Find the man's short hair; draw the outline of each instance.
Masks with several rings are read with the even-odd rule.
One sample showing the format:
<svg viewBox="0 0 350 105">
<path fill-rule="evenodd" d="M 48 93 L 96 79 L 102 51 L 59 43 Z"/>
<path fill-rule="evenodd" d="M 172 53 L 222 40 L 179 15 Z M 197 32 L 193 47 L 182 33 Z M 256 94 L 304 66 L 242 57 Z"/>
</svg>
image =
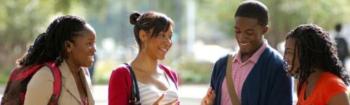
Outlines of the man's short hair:
<svg viewBox="0 0 350 105">
<path fill-rule="evenodd" d="M 244 17 L 253 18 L 258 20 L 258 24 L 264 26 L 266 26 L 268 23 L 268 8 L 262 3 L 258 1 L 252 0 L 247 0 L 249 1 L 245 1 L 240 4 L 235 14 L 235 17 Z"/>
</svg>

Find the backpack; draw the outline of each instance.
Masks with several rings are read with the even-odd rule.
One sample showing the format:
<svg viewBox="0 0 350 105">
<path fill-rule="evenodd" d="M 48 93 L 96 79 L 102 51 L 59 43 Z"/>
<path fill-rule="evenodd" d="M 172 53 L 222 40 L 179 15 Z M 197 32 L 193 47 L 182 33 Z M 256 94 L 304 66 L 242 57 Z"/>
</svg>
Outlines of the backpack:
<svg viewBox="0 0 350 105">
<path fill-rule="evenodd" d="M 61 91 L 62 82 L 61 77 L 62 79 L 61 73 L 56 63 L 52 62 L 46 62 L 48 63 L 34 65 L 24 68 L 15 68 L 12 72 L 6 87 L 4 95 L 3 94 L 1 105 L 23 105 L 24 103 L 27 86 L 29 82 L 35 73 L 40 70 L 43 66 L 47 66 L 50 70 L 52 73 L 54 78 L 53 87 L 53 93 L 51 97 L 50 98 L 48 105 L 57 105 L 58 101 Z"/>
</svg>

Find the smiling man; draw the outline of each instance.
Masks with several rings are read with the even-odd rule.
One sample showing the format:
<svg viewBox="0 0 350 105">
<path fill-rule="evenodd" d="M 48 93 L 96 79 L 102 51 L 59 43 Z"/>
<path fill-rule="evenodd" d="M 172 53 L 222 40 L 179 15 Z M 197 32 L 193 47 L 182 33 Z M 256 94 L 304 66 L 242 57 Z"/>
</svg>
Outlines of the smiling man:
<svg viewBox="0 0 350 105">
<path fill-rule="evenodd" d="M 292 81 L 284 69 L 284 64 L 281 56 L 277 51 L 270 47 L 264 38 L 264 34 L 268 31 L 268 9 L 264 4 L 258 1 L 245 1 L 240 4 L 235 14 L 235 25 L 234 23 L 235 37 L 239 46 L 239 51 L 235 54 L 230 54 L 220 59 L 215 63 L 212 74 L 210 87 L 207 94 L 203 99 L 202 104 L 207 105 L 235 105 L 239 104 L 246 105 L 292 105 Z"/>
</svg>

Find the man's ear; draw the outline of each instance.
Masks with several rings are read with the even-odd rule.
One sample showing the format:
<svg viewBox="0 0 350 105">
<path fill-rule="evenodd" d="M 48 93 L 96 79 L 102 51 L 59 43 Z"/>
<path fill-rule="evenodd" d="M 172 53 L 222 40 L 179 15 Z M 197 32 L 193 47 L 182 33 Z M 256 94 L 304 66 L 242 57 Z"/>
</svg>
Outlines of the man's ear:
<svg viewBox="0 0 350 105">
<path fill-rule="evenodd" d="M 263 27 L 262 26 L 263 35 L 265 35 L 268 31 L 269 30 L 269 26 L 267 25 Z"/>
</svg>

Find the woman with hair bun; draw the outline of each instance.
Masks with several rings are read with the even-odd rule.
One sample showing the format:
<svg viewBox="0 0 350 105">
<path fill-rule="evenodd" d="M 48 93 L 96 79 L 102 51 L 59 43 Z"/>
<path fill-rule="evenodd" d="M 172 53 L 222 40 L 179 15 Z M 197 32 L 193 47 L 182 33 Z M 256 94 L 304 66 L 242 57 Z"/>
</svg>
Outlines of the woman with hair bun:
<svg viewBox="0 0 350 105">
<path fill-rule="evenodd" d="M 142 14 L 138 13 L 132 13 L 130 16 L 130 22 L 134 27 L 134 36 L 137 43 L 139 47 L 138 53 L 135 59 L 130 63 L 126 63 L 118 67 L 112 72 L 109 83 L 109 94 L 108 99 L 109 105 L 128 105 L 132 104 L 137 105 L 141 104 L 144 105 L 173 105 L 179 104 L 178 97 L 178 82 L 177 75 L 174 71 L 167 67 L 159 63 L 159 60 L 163 60 L 171 47 L 172 46 L 173 22 L 170 18 L 165 15 L 161 13 L 151 11 Z"/>
</svg>

